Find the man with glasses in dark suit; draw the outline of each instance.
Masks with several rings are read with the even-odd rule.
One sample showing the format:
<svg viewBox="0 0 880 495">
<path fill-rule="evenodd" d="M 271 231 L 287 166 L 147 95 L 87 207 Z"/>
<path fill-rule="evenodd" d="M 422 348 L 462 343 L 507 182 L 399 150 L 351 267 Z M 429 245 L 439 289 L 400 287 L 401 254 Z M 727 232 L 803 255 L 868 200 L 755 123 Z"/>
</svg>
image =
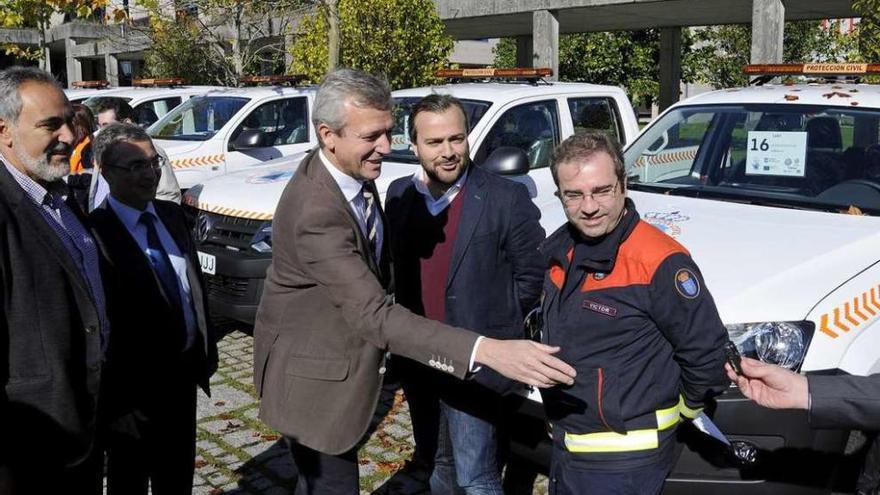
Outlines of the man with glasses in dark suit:
<svg viewBox="0 0 880 495">
<path fill-rule="evenodd" d="M 192 492 L 195 452 L 196 386 L 208 393 L 208 380 L 216 368 L 216 342 L 208 325 L 207 304 L 193 240 L 180 205 L 155 199 L 163 159 L 144 130 L 132 124 L 116 124 L 104 128 L 94 142 L 95 159 L 109 185 L 110 193 L 105 202 L 93 211 L 90 217 L 106 262 L 102 270 L 108 295 L 108 313 L 111 322 L 118 330 L 109 341 L 102 394 L 101 420 L 106 427 L 106 445 L 108 456 L 108 494 L 148 494 L 148 482 L 153 494 L 187 494 Z"/>
</svg>

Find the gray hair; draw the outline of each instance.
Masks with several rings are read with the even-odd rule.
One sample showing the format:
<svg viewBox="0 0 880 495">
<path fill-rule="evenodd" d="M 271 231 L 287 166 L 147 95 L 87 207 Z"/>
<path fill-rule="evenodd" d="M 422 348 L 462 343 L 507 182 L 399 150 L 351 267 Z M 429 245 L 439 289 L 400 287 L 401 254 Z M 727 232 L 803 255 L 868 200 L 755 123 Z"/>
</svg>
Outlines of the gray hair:
<svg viewBox="0 0 880 495">
<path fill-rule="evenodd" d="M 613 160 L 616 178 L 625 187 L 625 181 L 626 175 L 624 159 L 621 146 L 615 138 L 604 132 L 594 131 L 589 131 L 571 136 L 558 145 L 552 154 L 550 168 L 554 182 L 558 187 L 558 167 L 563 164 L 587 160 L 596 153 L 601 152 L 607 153 Z"/>
<path fill-rule="evenodd" d="M 19 118 L 23 104 L 19 90 L 22 85 L 29 82 L 34 82 L 52 85 L 61 90 L 60 86 L 56 79 L 49 73 L 35 67 L 12 66 L 0 72 L 0 118 L 8 122 L 15 124 Z"/>
<path fill-rule="evenodd" d="M 345 124 L 345 115 L 343 109 L 346 102 L 350 102 L 359 108 L 369 108 L 381 110 L 390 110 L 392 106 L 391 90 L 388 82 L 384 79 L 357 69 L 341 68 L 327 74 L 318 89 L 312 114 L 312 122 L 316 131 L 321 124 L 326 125 L 335 132 L 341 131 Z"/>
<path fill-rule="evenodd" d="M 151 138 L 144 129 L 134 124 L 117 122 L 109 125 L 99 131 L 92 144 L 93 156 L 98 166 L 103 165 L 108 154 L 118 142 L 152 142 Z"/>
</svg>

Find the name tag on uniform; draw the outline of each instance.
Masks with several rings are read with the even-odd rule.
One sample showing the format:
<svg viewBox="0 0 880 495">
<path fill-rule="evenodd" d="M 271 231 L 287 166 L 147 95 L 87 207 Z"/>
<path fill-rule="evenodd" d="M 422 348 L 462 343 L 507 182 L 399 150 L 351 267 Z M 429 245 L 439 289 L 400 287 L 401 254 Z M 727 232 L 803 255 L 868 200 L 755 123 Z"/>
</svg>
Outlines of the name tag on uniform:
<svg viewBox="0 0 880 495">
<path fill-rule="evenodd" d="M 585 299 L 582 304 L 582 308 L 590 310 L 607 316 L 614 317 L 617 315 L 617 309 L 613 307 L 593 301 Z"/>
</svg>

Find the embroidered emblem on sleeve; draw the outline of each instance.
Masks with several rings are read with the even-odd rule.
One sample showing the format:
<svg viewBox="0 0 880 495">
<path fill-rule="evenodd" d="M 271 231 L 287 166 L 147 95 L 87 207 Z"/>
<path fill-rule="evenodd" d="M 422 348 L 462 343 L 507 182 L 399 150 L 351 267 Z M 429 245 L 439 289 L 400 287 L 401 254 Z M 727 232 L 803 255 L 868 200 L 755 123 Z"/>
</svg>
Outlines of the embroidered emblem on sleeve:
<svg viewBox="0 0 880 495">
<path fill-rule="evenodd" d="M 688 269 L 684 268 L 677 271 L 675 277 L 675 286 L 680 295 L 688 299 L 694 299 L 700 294 L 700 285 L 698 280 L 694 273 Z"/>
</svg>

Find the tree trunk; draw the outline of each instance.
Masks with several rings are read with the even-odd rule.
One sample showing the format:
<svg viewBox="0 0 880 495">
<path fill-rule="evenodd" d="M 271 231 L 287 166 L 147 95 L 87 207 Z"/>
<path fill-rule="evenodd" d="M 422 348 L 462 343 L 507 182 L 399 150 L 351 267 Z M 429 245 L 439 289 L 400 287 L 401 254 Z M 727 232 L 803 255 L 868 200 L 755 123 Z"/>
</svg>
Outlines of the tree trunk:
<svg viewBox="0 0 880 495">
<path fill-rule="evenodd" d="M 338 18 L 337 0 L 327 0 L 328 22 L 329 31 L 328 36 L 328 72 L 333 71 L 339 65 L 340 51 L 340 36 Z"/>
</svg>

